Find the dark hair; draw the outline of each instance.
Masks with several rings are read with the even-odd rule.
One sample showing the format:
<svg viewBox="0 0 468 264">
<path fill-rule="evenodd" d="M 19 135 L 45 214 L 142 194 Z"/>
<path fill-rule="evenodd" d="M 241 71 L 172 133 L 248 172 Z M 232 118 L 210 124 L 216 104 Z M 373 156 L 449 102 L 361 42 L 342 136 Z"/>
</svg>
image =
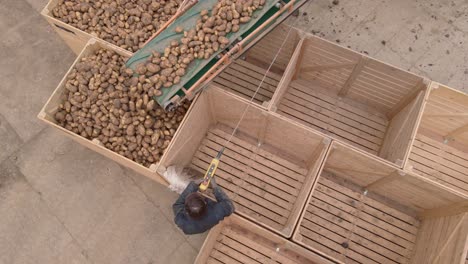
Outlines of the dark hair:
<svg viewBox="0 0 468 264">
<path fill-rule="evenodd" d="M 186 200 L 185 201 L 185 209 L 191 218 L 197 219 L 198 218 L 202 217 L 206 212 L 206 202 L 203 196 L 197 192 L 194 192 L 187 196 Z"/>
</svg>

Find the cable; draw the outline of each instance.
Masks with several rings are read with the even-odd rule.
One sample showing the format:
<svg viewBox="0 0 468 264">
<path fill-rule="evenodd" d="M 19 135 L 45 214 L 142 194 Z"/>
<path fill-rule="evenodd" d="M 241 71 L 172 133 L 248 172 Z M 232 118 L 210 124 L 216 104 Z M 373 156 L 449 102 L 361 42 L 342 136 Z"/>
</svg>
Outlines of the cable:
<svg viewBox="0 0 468 264">
<path fill-rule="evenodd" d="M 276 61 L 277 57 L 278 57 L 287 41 L 292 30 L 293 26 L 290 26 L 288 32 L 276 54 L 265 73 L 262 79 L 255 92 L 251 98 L 249 102 L 245 108 L 239 120 L 229 138 L 223 146 L 219 152 L 217 158 L 220 158 L 225 148 L 232 140 L 247 112 L 255 97 L 260 89 L 272 67 Z M 296 18 L 296 20 L 293 24 L 298 20 Z"/>
<path fill-rule="evenodd" d="M 208 168 L 204 177 L 204 180 L 200 186 L 200 191 L 204 191 L 208 188 L 211 178 L 214 177 L 217 168 L 219 164 L 220 159 L 223 154 L 226 147 L 232 140 L 238 129 L 246 114 L 248 110 L 259 90 L 265 81 L 266 78 L 276 60 L 283 49 L 285 45 L 294 26 L 298 20 L 298 16 L 289 28 L 288 32 L 281 45 L 265 73 L 261 81 L 243 112 L 239 120 L 229 138 L 222 146 L 217 155 L 212 161 Z M 308 6 L 309 6 L 312 1 L 309 1 Z"/>
</svg>

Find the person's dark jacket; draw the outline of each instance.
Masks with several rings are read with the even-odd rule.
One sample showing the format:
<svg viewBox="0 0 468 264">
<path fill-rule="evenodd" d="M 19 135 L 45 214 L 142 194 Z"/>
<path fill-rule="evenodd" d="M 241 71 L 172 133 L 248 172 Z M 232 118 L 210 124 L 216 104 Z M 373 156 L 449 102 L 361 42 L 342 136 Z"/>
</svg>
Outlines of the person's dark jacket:
<svg viewBox="0 0 468 264">
<path fill-rule="evenodd" d="M 205 198 L 207 203 L 206 212 L 201 218 L 193 219 L 189 216 L 185 209 L 185 201 L 187 196 L 192 193 L 197 191 L 199 187 L 196 183 L 192 181 L 189 184 L 177 200 L 173 205 L 173 210 L 175 217 L 175 224 L 186 234 L 196 234 L 205 232 L 217 224 L 226 217 L 230 215 L 234 212 L 234 206 L 232 202 L 220 187 L 216 185 L 212 185 L 215 198 L 216 198 L 217 202 L 207 198 Z"/>
</svg>

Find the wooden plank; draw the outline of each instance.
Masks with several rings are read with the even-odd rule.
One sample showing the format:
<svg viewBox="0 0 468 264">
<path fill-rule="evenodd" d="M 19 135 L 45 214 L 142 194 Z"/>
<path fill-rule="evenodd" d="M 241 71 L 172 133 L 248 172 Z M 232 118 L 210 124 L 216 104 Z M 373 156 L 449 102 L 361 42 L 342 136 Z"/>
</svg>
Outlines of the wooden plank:
<svg viewBox="0 0 468 264">
<path fill-rule="evenodd" d="M 264 178 L 266 177 L 271 178 L 283 183 L 285 185 L 290 187 L 286 188 L 292 193 L 297 193 L 300 189 L 302 185 L 301 181 L 305 179 L 298 176 L 296 178 L 292 178 L 297 175 L 291 174 L 283 174 L 282 172 L 276 171 L 270 167 L 266 164 L 257 163 L 255 160 L 251 160 L 254 158 L 254 153 L 251 152 L 246 154 L 251 156 L 244 156 L 245 153 L 239 153 L 243 151 L 238 147 L 229 144 L 225 150 L 223 155 L 227 156 L 244 164 L 241 168 L 245 172 L 252 175 L 256 175 L 260 178 Z M 202 148 L 205 153 L 210 152 L 217 149 L 223 145 L 216 144 L 216 142 L 210 141 L 207 140 Z M 207 149 L 208 146 L 211 150 Z"/>
<path fill-rule="evenodd" d="M 358 193 L 351 191 L 337 184 L 330 181 L 326 181 L 329 187 L 319 185 L 316 187 L 323 186 L 314 191 L 310 204 L 317 206 L 323 210 L 334 214 L 348 221 L 353 221 L 352 215 L 354 215 L 356 211 L 355 207 L 358 203 Z M 411 247 L 417 230 L 415 227 L 396 220 L 389 220 L 388 216 L 382 216 L 382 214 L 375 214 L 375 210 L 370 210 L 365 206 L 359 218 L 358 225 L 364 229 L 368 230 L 400 245 L 404 245 L 404 247 Z M 380 205 L 378 209 L 384 212 L 388 207 Z M 378 206 L 380 203 L 371 202 L 371 206 Z M 363 203 L 367 204 L 372 199 L 365 199 Z M 322 195 L 322 190 L 329 194 L 326 196 Z M 336 191 L 337 189 L 344 194 L 342 194 Z M 345 215 L 350 213 L 350 218 Z M 401 228 L 405 228 L 405 230 L 399 229 Z M 349 197 L 355 197 L 352 199 Z"/>
<path fill-rule="evenodd" d="M 240 252 L 246 256 L 248 256 L 254 261 L 260 263 L 267 263 L 265 262 L 272 260 L 266 255 L 265 255 L 261 252 L 257 251 L 257 247 L 249 247 L 243 243 L 240 242 L 230 237 L 225 234 L 223 234 L 218 238 L 218 242 L 219 241 L 227 246 Z M 244 263 L 248 263 L 250 262 L 246 262 Z"/>
<path fill-rule="evenodd" d="M 433 218 L 446 216 L 450 216 L 462 213 L 467 213 L 468 211 L 468 201 L 464 201 L 464 202 L 457 203 L 449 206 L 445 206 L 433 209 L 423 211 L 420 215 L 421 217 L 426 219 L 429 218 Z"/>
<path fill-rule="evenodd" d="M 292 72 L 293 72 L 291 80 L 292 81 L 298 78 L 300 74 L 301 69 L 303 62 L 303 57 L 304 59 L 303 53 L 304 55 L 304 50 L 306 49 L 307 43 L 303 42 L 301 46 L 300 44 L 299 50 L 297 54 L 297 59 L 296 59 L 294 64 L 291 65 Z M 290 67 L 289 65 L 288 67 Z"/>
<path fill-rule="evenodd" d="M 306 96 L 310 99 L 315 98 L 330 104 L 329 109 L 333 111 L 333 105 L 336 105 L 350 113 L 355 118 L 363 121 L 367 126 L 373 127 L 378 125 L 382 127 L 378 130 L 385 131 L 388 122 L 385 116 L 381 116 L 376 113 L 371 109 L 367 109 L 363 110 L 364 106 L 362 104 L 358 104 L 345 98 L 340 98 L 326 93 L 321 91 L 317 88 L 313 86 L 306 86 L 307 83 L 301 82 L 294 82 L 290 84 L 295 90 L 300 91 L 302 95 Z M 368 122 L 364 122 L 367 118 Z"/>
<path fill-rule="evenodd" d="M 211 258 L 212 257 L 217 260 L 225 264 L 243 264 L 243 263 L 218 250 L 213 250 L 211 254 Z"/>
<path fill-rule="evenodd" d="M 291 162 L 287 160 L 272 154 L 260 148 L 260 149 L 256 146 L 251 146 L 253 145 L 248 146 L 244 145 L 243 147 L 248 149 L 267 159 L 272 161 L 285 167 L 294 172 L 300 177 L 299 175 L 306 175 L 308 172 L 308 170 Z M 218 136 L 224 138 L 226 138 L 230 135 L 224 131 L 220 129 L 214 129 L 213 128 L 212 133 Z M 231 142 L 235 144 L 240 145 L 242 140 L 239 139 L 235 137 L 233 137 Z"/>
<path fill-rule="evenodd" d="M 408 94 L 402 99 L 387 113 L 387 118 L 391 119 L 410 103 L 419 95 L 421 91 L 427 89 L 427 85 L 428 80 L 424 79 L 421 79 L 416 86 L 413 91 L 412 91 Z"/>
<path fill-rule="evenodd" d="M 381 203 L 367 197 L 365 197 L 362 203 L 366 204 L 362 211 L 368 214 L 372 217 L 375 217 L 399 227 L 412 234 L 416 234 L 418 228 L 413 228 L 418 223 L 411 217 L 409 217 L 405 214 L 391 208 Z M 337 197 L 341 202 L 346 201 L 351 205 L 357 204 L 360 198 L 360 194 L 354 191 L 348 189 L 332 181 L 321 178 L 320 181 L 324 186 L 318 190 L 323 190 L 333 197 Z M 395 220 L 388 220 L 388 216 L 384 214 L 375 214 L 376 210 L 372 209 L 375 208 L 383 212 L 388 212 L 388 214 L 395 218 Z M 349 197 L 351 197 L 355 200 L 350 200 L 344 196 L 341 196 L 340 192 Z M 397 221 L 396 219 L 403 219 L 403 222 Z"/>
<path fill-rule="evenodd" d="M 451 147 L 423 135 L 419 134 L 414 142 L 409 158 L 413 170 L 442 184 L 466 194 L 468 194 L 468 155 L 458 151 Z M 457 155 L 451 155 L 450 152 L 456 153 Z M 464 154 L 466 158 L 463 157 Z"/>
<path fill-rule="evenodd" d="M 468 131 L 468 124 L 462 126 L 458 128 L 457 128 L 454 130 L 445 135 L 444 137 L 448 139 L 452 139 L 456 137 L 461 134 L 467 133 Z"/>
<path fill-rule="evenodd" d="M 328 131 L 337 136 L 345 139 L 352 144 L 358 146 L 356 147 L 364 148 L 368 151 L 372 151 L 372 153 L 378 153 L 379 145 L 357 136 L 350 133 L 345 130 L 339 128 L 331 127 L 327 124 L 317 120 L 310 114 L 306 114 L 301 111 L 308 111 L 306 110 L 299 111 L 282 104 L 279 109 L 282 113 L 291 118 L 303 124 L 315 126 L 319 127 L 319 131 L 324 131 L 322 132 Z"/>
<path fill-rule="evenodd" d="M 405 248 L 377 236 L 357 226 L 353 226 L 352 224 L 345 221 L 336 221 L 336 216 L 327 213 L 327 212 L 321 210 L 317 212 L 321 215 L 320 216 L 307 212 L 301 225 L 316 232 L 320 232 L 324 228 L 342 236 L 345 239 L 337 244 L 339 244 L 344 241 L 350 236 L 351 241 L 374 251 L 393 260 L 400 260 L 396 262 L 403 262 L 404 256 L 400 254 L 406 251 Z"/>
<path fill-rule="evenodd" d="M 333 255 L 337 258 L 344 259 L 340 256 L 348 257 L 360 263 L 384 263 L 372 259 L 371 257 L 367 257 L 363 252 L 363 248 L 356 244 L 348 242 L 348 248 L 346 249 L 341 246 L 341 243 L 348 241 L 342 238 L 340 241 L 339 236 L 332 232 L 326 232 L 325 230 L 321 230 L 321 232 L 317 232 L 316 230 L 310 230 L 305 228 L 301 228 L 301 235 L 306 238 L 324 244 L 328 247 L 332 248 L 339 251 Z"/>
<path fill-rule="evenodd" d="M 449 113 L 445 114 L 428 114 L 424 115 L 424 118 L 451 118 L 464 117 L 468 117 L 468 113 Z"/>
<path fill-rule="evenodd" d="M 225 70 L 220 76 L 225 79 L 230 81 L 240 86 L 245 87 L 250 90 L 255 91 L 258 89 L 262 89 L 267 96 L 271 97 L 274 92 L 276 89 L 276 85 L 272 85 L 264 81 L 262 83 L 262 79 L 257 79 L 244 74 L 239 74 L 238 72 L 228 69 L 230 70 Z M 260 88 L 257 87 L 260 86 Z"/>
<path fill-rule="evenodd" d="M 306 72 L 319 71 L 324 71 L 334 69 L 347 68 L 351 68 L 355 66 L 357 64 L 353 63 L 341 63 L 337 64 L 330 64 L 322 65 L 306 66 L 302 67 L 301 72 L 301 74 Z"/>
<path fill-rule="evenodd" d="M 376 181 L 375 181 L 368 185 L 364 187 L 366 189 L 370 191 L 378 187 L 389 183 L 405 175 L 403 172 L 399 171 L 396 171 L 391 174 L 387 176 L 383 177 Z"/>
<path fill-rule="evenodd" d="M 264 182 L 262 182 L 252 177 L 248 177 L 246 173 L 240 171 L 232 173 L 235 169 L 228 165 L 219 168 L 217 176 L 221 177 L 229 182 L 231 181 L 238 185 L 242 186 L 242 188 L 250 192 L 266 199 L 275 203 L 285 209 L 291 210 L 293 206 L 293 202 L 295 201 L 295 197 L 279 189 Z M 205 160 L 203 161 L 194 157 L 193 164 L 200 168 L 205 168 L 209 163 Z"/>
<path fill-rule="evenodd" d="M 348 113 L 339 107 L 338 101 L 334 103 L 337 105 L 333 105 L 313 97 L 312 97 L 294 89 L 291 89 L 290 93 L 287 94 L 281 103 L 297 110 L 306 108 L 301 112 L 310 112 L 310 109 L 316 113 L 310 113 L 324 122 L 334 126 L 342 128 L 346 126 L 345 130 L 349 131 L 350 130 L 354 131 L 356 135 L 361 135 L 365 138 L 376 143 L 381 142 L 384 135 L 384 133 L 366 125 L 367 119 Z M 356 119 L 349 118 L 348 116 L 354 117 Z"/>
<path fill-rule="evenodd" d="M 304 39 L 300 39 L 289 62 L 288 63 L 283 75 L 283 76 L 278 85 L 277 91 L 274 94 L 269 107 L 269 110 L 276 111 L 279 102 L 282 97 L 287 91 L 290 84 L 296 72 L 297 63 L 301 54 L 304 43 Z"/>
<path fill-rule="evenodd" d="M 330 211 L 326 211 L 319 208 L 311 207 L 312 212 L 307 211 L 304 216 L 304 219 L 301 225 L 307 225 L 307 221 L 315 222 L 331 230 L 335 230 L 341 233 L 345 234 L 347 230 L 351 230 L 353 227 L 352 223 L 343 220 L 341 217 Z M 352 238 L 356 240 L 367 240 L 383 248 L 380 250 L 387 250 L 391 252 L 405 256 L 405 252 L 410 252 L 406 248 L 392 241 L 387 240 L 366 230 L 359 226 L 354 226 L 354 236 Z M 335 229 L 334 225 L 342 229 Z"/>
<path fill-rule="evenodd" d="M 359 74 L 360 74 L 364 67 L 367 63 L 368 59 L 367 57 L 362 56 L 358 62 L 353 69 L 353 70 L 351 74 L 346 82 L 340 90 L 338 94 L 340 96 L 346 96 L 353 83 L 357 78 Z"/>
<path fill-rule="evenodd" d="M 264 78 L 266 74 L 265 82 L 271 85 L 272 86 L 276 87 L 281 79 L 281 75 L 279 75 L 275 73 L 266 73 L 266 70 L 262 68 L 256 67 L 252 64 L 245 61 L 236 60 L 229 68 L 231 68 L 234 72 L 241 73 L 248 76 L 252 77 L 252 78 L 260 81 Z"/>
<path fill-rule="evenodd" d="M 416 245 L 415 251 L 412 259 L 412 263 L 464 263 L 466 258 L 468 228 L 467 213 L 445 217 L 439 217 L 427 219 L 424 220 Z"/>
<path fill-rule="evenodd" d="M 265 74 L 266 70 L 266 69 L 263 68 L 255 65 L 243 60 L 236 60 L 236 64 L 240 65 L 244 67 L 255 71 L 262 74 Z M 280 81 L 281 77 L 281 76 L 275 73 L 271 72 L 268 72 L 266 73 L 267 77 L 268 77 L 278 82 Z"/>
<path fill-rule="evenodd" d="M 263 262 L 260 262 L 254 259 L 249 257 L 249 256 L 237 251 L 239 249 L 228 246 L 218 240 L 221 243 L 216 244 L 215 247 L 216 250 L 240 262 L 241 263 L 257 263 L 261 264 Z"/>
<path fill-rule="evenodd" d="M 219 75 L 213 82 L 215 86 L 218 86 L 225 89 L 226 90 L 233 92 L 247 99 L 251 99 L 255 93 L 255 90 L 247 88 L 244 87 L 236 84 L 225 79 L 224 79 L 222 75 Z M 271 99 L 271 95 L 265 95 L 264 91 L 266 91 L 264 89 L 260 89 L 258 93 L 255 95 L 254 99 L 258 102 L 263 102 L 267 101 Z"/>
<path fill-rule="evenodd" d="M 251 201 L 239 195 L 237 190 L 231 190 L 232 186 L 222 186 L 224 190 L 233 201 L 236 207 L 236 212 L 246 216 L 267 226 L 274 229 L 278 230 L 282 230 L 286 223 L 287 219 L 278 215 Z M 192 167 L 201 172 L 207 169 L 200 169 L 197 167 Z"/>
<path fill-rule="evenodd" d="M 266 247 L 261 244 L 254 241 L 240 234 L 235 232 L 231 229 L 225 229 L 224 231 L 223 229 L 223 234 L 251 248 L 253 248 L 264 254 L 268 255 L 271 258 L 277 261 L 281 262 L 290 263 L 294 263 L 294 262 L 287 258 L 277 253 L 271 249 Z"/>
<path fill-rule="evenodd" d="M 260 175 L 256 174 L 250 176 L 247 172 L 243 171 L 238 172 L 234 171 L 233 174 L 239 177 L 248 182 L 264 189 L 278 196 L 289 201 L 293 200 L 298 194 L 296 190 L 275 179 Z M 222 161 L 227 165 L 221 168 L 226 171 L 233 171 L 235 167 L 238 169 L 242 169 L 240 164 L 231 159 L 227 156 L 223 156 Z M 200 164 L 205 171 L 211 161 L 213 156 L 209 155 L 203 155 L 197 153 L 197 158 L 199 158 L 203 163 Z M 193 162 L 196 162 L 195 158 Z M 211 153 L 216 153 L 215 151 Z"/>
</svg>

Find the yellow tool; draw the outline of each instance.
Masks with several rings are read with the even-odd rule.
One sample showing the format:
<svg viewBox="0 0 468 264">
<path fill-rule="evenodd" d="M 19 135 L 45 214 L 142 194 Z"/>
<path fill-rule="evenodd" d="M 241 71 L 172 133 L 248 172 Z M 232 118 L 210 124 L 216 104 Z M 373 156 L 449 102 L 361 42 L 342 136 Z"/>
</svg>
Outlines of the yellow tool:
<svg viewBox="0 0 468 264">
<path fill-rule="evenodd" d="M 200 185 L 199 188 L 200 191 L 206 191 L 209 186 L 211 180 L 214 176 L 219 163 L 221 157 L 223 153 L 225 148 L 223 147 L 218 153 L 217 155 L 212 161 L 203 179 L 203 181 Z"/>
</svg>

